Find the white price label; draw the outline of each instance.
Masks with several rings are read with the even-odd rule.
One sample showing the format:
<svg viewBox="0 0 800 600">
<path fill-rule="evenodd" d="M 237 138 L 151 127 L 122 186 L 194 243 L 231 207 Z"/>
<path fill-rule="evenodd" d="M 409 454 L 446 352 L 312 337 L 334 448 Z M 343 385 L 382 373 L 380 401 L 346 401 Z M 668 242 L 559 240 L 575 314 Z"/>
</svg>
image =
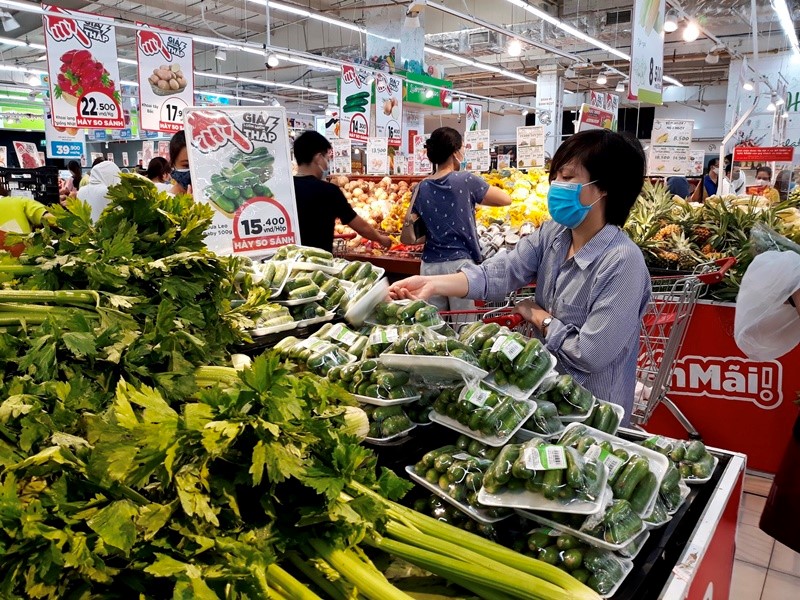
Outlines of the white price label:
<svg viewBox="0 0 800 600">
<path fill-rule="evenodd" d="M 609 452 L 597 444 L 593 444 L 585 453 L 584 458 L 588 461 L 598 460 L 606 466 L 608 473 L 609 480 L 612 479 L 621 466 L 625 463 L 625 461 L 612 453 Z"/>
<path fill-rule="evenodd" d="M 120 114 L 119 106 L 115 100 L 103 92 L 97 91 L 92 91 L 82 97 L 79 104 L 78 109 L 79 117 L 86 119 L 120 119 Z"/>
<path fill-rule="evenodd" d="M 459 397 L 459 400 L 465 400 L 478 407 L 483 407 L 488 399 L 491 395 L 491 392 L 480 388 L 465 388 L 462 391 Z"/>
<path fill-rule="evenodd" d="M 179 98 L 172 98 L 162 104 L 159 117 L 160 121 L 164 123 L 183 123 L 183 112 L 187 105 L 184 101 Z"/>
<path fill-rule="evenodd" d="M 345 344 L 351 346 L 356 342 L 360 336 L 350 330 L 342 323 L 337 324 L 330 330 L 329 337 Z"/>
<path fill-rule="evenodd" d="M 390 344 L 396 341 L 399 337 L 399 333 L 397 329 L 393 327 L 383 329 L 376 329 L 370 334 L 369 341 L 370 345 L 383 344 Z"/>
<path fill-rule="evenodd" d="M 541 445 L 536 447 L 526 447 L 524 450 L 524 461 L 526 469 L 531 470 L 545 470 L 566 469 L 567 465 L 564 447 L 557 445 Z"/>
<path fill-rule="evenodd" d="M 524 345 L 521 344 L 515 339 L 510 336 L 500 334 L 491 347 L 491 353 L 497 353 L 499 352 L 503 354 L 510 360 L 514 360 L 524 349 Z"/>
<path fill-rule="evenodd" d="M 490 351 L 493 353 L 497 353 L 503 345 L 508 338 L 508 336 L 504 335 L 499 335 L 495 340 L 492 346 Z"/>
</svg>

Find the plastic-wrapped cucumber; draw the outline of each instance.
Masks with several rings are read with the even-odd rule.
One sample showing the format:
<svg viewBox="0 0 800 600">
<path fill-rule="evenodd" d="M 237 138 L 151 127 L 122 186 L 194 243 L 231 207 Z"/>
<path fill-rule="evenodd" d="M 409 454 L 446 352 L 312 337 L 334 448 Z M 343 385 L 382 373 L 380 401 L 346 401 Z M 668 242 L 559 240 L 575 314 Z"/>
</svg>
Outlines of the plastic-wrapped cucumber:
<svg viewBox="0 0 800 600">
<path fill-rule="evenodd" d="M 630 503 L 626 500 L 614 500 L 606 511 L 603 518 L 602 523 L 604 530 L 604 539 L 608 542 L 614 544 L 620 544 L 630 540 L 640 533 L 643 523 L 641 518 L 633 509 Z"/>
<path fill-rule="evenodd" d="M 592 574 L 585 583 L 600 594 L 607 595 L 625 576 L 625 570 L 620 559 L 609 552 L 594 548 L 590 548 L 584 555 L 583 563 Z"/>
</svg>

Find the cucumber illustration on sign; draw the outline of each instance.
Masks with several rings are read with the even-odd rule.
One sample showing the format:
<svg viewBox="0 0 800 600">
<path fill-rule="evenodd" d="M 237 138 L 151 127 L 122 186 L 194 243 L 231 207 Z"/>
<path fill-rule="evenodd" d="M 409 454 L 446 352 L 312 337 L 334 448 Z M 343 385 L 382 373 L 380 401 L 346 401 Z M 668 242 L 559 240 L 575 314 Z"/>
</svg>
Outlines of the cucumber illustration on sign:
<svg viewBox="0 0 800 600">
<path fill-rule="evenodd" d="M 257 197 L 272 197 L 273 195 L 266 183 L 272 176 L 272 171 L 274 159 L 267 148 L 262 146 L 257 148 L 250 154 L 239 152 L 230 158 L 231 167 L 225 167 L 218 173 L 213 174 L 210 179 L 211 185 L 206 191 L 209 201 L 225 215 L 231 218 L 237 210 L 251 199 Z"/>
<path fill-rule="evenodd" d="M 356 112 L 365 113 L 370 100 L 370 93 L 365 91 L 364 92 L 360 92 L 349 95 L 345 98 L 345 103 L 342 108 L 343 112 L 349 112 L 347 113 Z"/>
</svg>

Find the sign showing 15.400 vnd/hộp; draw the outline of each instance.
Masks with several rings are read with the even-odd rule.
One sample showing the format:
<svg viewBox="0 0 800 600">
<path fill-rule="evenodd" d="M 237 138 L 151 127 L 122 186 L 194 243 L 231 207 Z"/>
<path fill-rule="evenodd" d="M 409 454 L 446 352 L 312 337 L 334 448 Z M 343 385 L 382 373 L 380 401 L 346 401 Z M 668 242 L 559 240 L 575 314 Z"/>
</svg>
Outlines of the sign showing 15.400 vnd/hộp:
<svg viewBox="0 0 800 600">
<path fill-rule="evenodd" d="M 115 33 L 112 19 L 64 9 L 56 6 L 43 5 L 45 12 L 43 20 L 48 66 L 53 125 L 66 128 L 121 129 L 126 126 L 121 102 Z"/>
<path fill-rule="evenodd" d="M 187 144 L 194 197 L 196 201 L 209 203 L 215 210 L 213 221 L 206 235 L 206 242 L 210 249 L 221 254 L 267 254 L 284 245 L 300 243 L 297 211 L 289 152 L 286 113 L 282 107 L 247 108 L 241 107 L 209 108 L 190 107 L 184 113 Z"/>
<path fill-rule="evenodd" d="M 183 110 L 194 104 L 193 59 L 193 45 L 192 38 L 169 31 L 149 27 L 136 31 L 139 81 L 139 96 L 141 108 L 141 126 L 143 130 L 171 133 L 180 131 L 183 127 Z M 140 27 L 147 27 L 140 22 Z"/>
<path fill-rule="evenodd" d="M 372 99 L 372 82 L 373 72 L 369 69 L 353 65 L 347 64 L 342 66 L 342 72 L 340 90 L 340 104 L 341 137 L 360 142 L 366 142 L 370 135 L 370 123 Z"/>
</svg>

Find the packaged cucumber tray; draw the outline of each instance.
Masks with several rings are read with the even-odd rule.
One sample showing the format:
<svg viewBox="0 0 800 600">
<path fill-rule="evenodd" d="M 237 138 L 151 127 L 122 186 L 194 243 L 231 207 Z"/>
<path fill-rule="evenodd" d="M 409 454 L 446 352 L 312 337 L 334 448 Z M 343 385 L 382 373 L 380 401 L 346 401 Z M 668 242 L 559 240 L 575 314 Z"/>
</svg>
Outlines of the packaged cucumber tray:
<svg viewBox="0 0 800 600">
<path fill-rule="evenodd" d="M 463 530 L 496 542 L 498 541 L 498 533 L 493 523 L 482 522 L 470 516 L 457 507 L 440 496 L 432 493 L 413 501 L 412 508 L 416 511 Z"/>
<path fill-rule="evenodd" d="M 410 478 L 421 486 L 439 496 L 474 519 L 487 524 L 495 523 L 511 516 L 513 512 L 506 509 L 481 506 L 477 497 L 482 484 L 485 472 L 500 449 L 490 447 L 461 435 L 455 444 L 442 447 L 425 453 L 415 465 L 406 467 L 406 471 Z"/>
<path fill-rule="evenodd" d="M 374 309 L 371 315 L 366 319 L 367 323 L 374 325 L 420 325 L 431 328 L 437 329 L 445 325 L 436 307 L 422 300 L 395 300 L 379 303 Z"/>
<path fill-rule="evenodd" d="M 585 460 L 576 449 L 559 445 L 548 444 L 540 438 L 534 438 L 521 444 L 509 444 L 503 448 L 484 477 L 484 484 L 478 496 L 479 501 L 484 505 L 531 510 L 542 510 L 585 515 L 601 511 L 607 483 L 607 472 L 604 464 L 598 460 Z"/>
<path fill-rule="evenodd" d="M 401 406 L 380 407 L 367 405 L 362 405 L 370 421 L 369 433 L 365 441 L 375 445 L 385 445 L 407 436 L 416 426 L 408 417 Z"/>
<path fill-rule="evenodd" d="M 379 303 L 383 301 L 388 295 L 389 286 L 386 278 L 382 278 L 366 286 L 357 286 L 351 294 L 346 296 L 344 306 L 345 310 L 344 317 L 346 321 L 356 326 L 360 326 Z"/>
<path fill-rule="evenodd" d="M 277 260 L 292 260 L 294 263 L 293 268 L 297 270 L 314 271 L 319 270 L 328 274 L 336 274 L 340 273 L 342 269 L 342 265 L 335 261 L 333 255 L 329 252 L 316 248 L 294 245 L 286 245 L 278 249 L 273 258 Z"/>
<path fill-rule="evenodd" d="M 684 441 L 657 435 L 640 442 L 642 446 L 664 455 L 678 468 L 682 479 L 689 484 L 703 484 L 710 480 L 717 466 L 719 459 L 713 456 L 700 440 Z"/>
<path fill-rule="evenodd" d="M 566 424 L 559 418 L 555 404 L 549 401 L 536 399 L 536 409 L 532 415 L 516 433 L 516 437 L 524 441 L 536 437 L 541 437 L 549 440 L 558 439 L 566 428 Z"/>
<path fill-rule="evenodd" d="M 327 377 L 330 382 L 337 383 L 348 391 L 354 394 L 357 400 L 364 403 L 379 406 L 393 406 L 412 402 L 420 398 L 416 387 L 409 386 L 410 376 L 408 372 L 383 368 L 373 358 L 363 361 L 336 366 L 328 371 Z"/>
<path fill-rule="evenodd" d="M 527 554 L 547 563 L 558 567 L 605 598 L 612 597 L 633 569 L 633 562 L 607 551 L 593 547 L 571 534 L 548 528 L 536 528 L 529 532 L 527 538 Z"/>
<path fill-rule="evenodd" d="M 591 392 L 575 381 L 571 375 L 562 374 L 562 375 L 555 374 L 544 381 L 537 392 L 536 399 L 552 402 L 556 407 L 559 418 L 566 423 L 586 421 L 592 413 L 596 401 Z"/>
<path fill-rule="evenodd" d="M 535 403 L 529 400 L 518 400 L 487 388 L 480 384 L 469 384 L 442 388 L 433 404 L 432 421 L 493 447 L 504 446 L 536 409 Z"/>
<path fill-rule="evenodd" d="M 663 455 L 633 443 L 592 428 L 580 423 L 570 423 L 558 442 L 560 445 L 574 447 L 582 456 L 596 458 L 605 464 L 609 474 L 609 481 L 614 498 L 629 501 L 635 512 L 643 517 L 648 515 L 652 510 L 661 485 L 669 469 L 669 462 Z"/>
<path fill-rule="evenodd" d="M 479 366 L 490 373 L 486 383 L 508 395 L 520 399 L 528 399 L 535 390 L 556 365 L 556 360 L 544 347 L 539 339 L 529 339 L 518 333 L 493 323 L 476 322 L 462 329 L 459 334 L 459 340 L 471 349 L 478 359 Z"/>
<path fill-rule="evenodd" d="M 249 332 L 252 337 L 262 337 L 268 335 L 291 330 L 297 328 L 297 323 L 290 312 L 286 307 L 273 303 L 265 304 L 262 310 L 261 315 L 256 319 L 254 328 Z"/>
</svg>

